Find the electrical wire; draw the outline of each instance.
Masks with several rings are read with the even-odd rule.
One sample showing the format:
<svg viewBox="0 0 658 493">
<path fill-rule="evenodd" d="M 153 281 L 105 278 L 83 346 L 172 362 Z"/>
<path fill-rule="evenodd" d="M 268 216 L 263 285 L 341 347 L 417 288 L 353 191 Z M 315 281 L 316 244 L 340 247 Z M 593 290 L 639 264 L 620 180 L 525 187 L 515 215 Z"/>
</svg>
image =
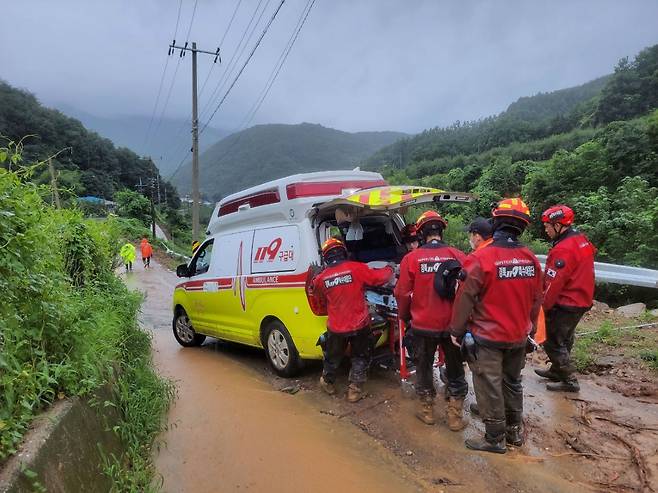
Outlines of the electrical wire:
<svg viewBox="0 0 658 493">
<path fill-rule="evenodd" d="M 148 128 L 145 136 L 144 145 L 145 147 L 147 145 L 150 135 L 150 133 L 157 109 L 161 94 L 170 58 L 169 54 L 166 59 L 165 65 L 163 71 L 160 81 L 158 90 L 154 106 L 149 122 Z M 182 7 L 182 0 L 180 0 L 179 5 L 175 29 L 174 35 L 172 39 L 176 40 L 175 39 L 177 35 Z"/>
<path fill-rule="evenodd" d="M 176 79 L 177 74 L 179 69 L 182 58 L 182 56 L 179 56 L 169 88 L 166 98 L 159 117 L 158 122 L 153 133 L 157 133 L 164 118 L 164 115 L 167 108 Z M 186 45 L 189 40 L 189 35 L 191 31 L 195 16 L 197 8 L 198 0 L 195 1 L 192 14 L 188 28 L 186 38 Z"/>
<path fill-rule="evenodd" d="M 244 71 L 249 62 L 260 45 L 268 30 L 274 20 L 285 2 L 285 0 L 281 0 L 281 1 L 277 8 L 271 17 L 250 53 L 229 87 L 217 105 L 215 109 L 208 119 L 199 133 L 202 134 L 208 126 L 226 99 Z"/>
<path fill-rule="evenodd" d="M 258 4 L 253 12 L 249 21 L 232 56 L 229 61 L 210 97 L 204 105 L 199 113 L 199 119 L 201 119 L 203 114 L 207 111 L 210 106 L 228 71 L 233 69 L 232 68 L 236 59 L 236 55 L 240 49 L 254 20 L 260 9 L 263 0 L 259 0 Z M 185 145 L 184 143 L 174 144 L 171 148 L 171 154 L 177 155 Z M 177 138 L 186 126 L 191 125 L 192 115 L 190 116 L 179 129 L 176 133 Z M 229 28 L 240 4 L 242 0 L 240 0 L 237 5 L 232 17 Z M 210 70 L 199 95 L 199 99 L 210 74 Z M 228 27 L 220 43 L 220 48 L 228 32 Z M 244 46 L 248 43 L 251 38 L 250 34 Z M 265 9 L 263 10 L 256 25 L 257 25 Z M 186 156 L 190 153 L 186 152 Z"/>
</svg>

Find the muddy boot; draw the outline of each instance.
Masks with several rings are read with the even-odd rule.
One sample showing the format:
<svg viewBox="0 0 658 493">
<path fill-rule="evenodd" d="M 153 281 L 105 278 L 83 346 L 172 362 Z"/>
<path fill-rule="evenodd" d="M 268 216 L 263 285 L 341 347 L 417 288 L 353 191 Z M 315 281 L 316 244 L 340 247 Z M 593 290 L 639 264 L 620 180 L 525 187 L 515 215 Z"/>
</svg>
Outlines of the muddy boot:
<svg viewBox="0 0 658 493">
<path fill-rule="evenodd" d="M 507 425 L 505 435 L 507 444 L 519 447 L 523 445 L 524 440 L 523 435 L 523 428 L 521 424 L 514 425 Z"/>
<path fill-rule="evenodd" d="M 325 380 L 323 375 L 320 378 L 320 386 L 324 392 L 328 394 L 329 395 L 333 395 L 337 392 L 336 391 L 334 384 Z"/>
<path fill-rule="evenodd" d="M 547 369 L 535 369 L 534 372 L 539 376 L 550 380 L 556 382 L 560 381 L 560 377 L 556 372 L 551 369 L 553 368 L 549 368 Z"/>
<path fill-rule="evenodd" d="M 469 408 L 470 411 L 472 415 L 477 416 L 479 417 L 480 415 L 479 407 L 478 407 L 477 403 L 470 403 Z"/>
<path fill-rule="evenodd" d="M 579 384 L 577 380 L 573 379 L 573 380 L 562 381 L 553 383 L 548 383 L 546 387 L 548 391 L 578 392 L 579 392 L 580 388 Z"/>
<path fill-rule="evenodd" d="M 472 450 L 482 451 L 502 454 L 506 453 L 505 432 L 505 423 L 496 423 L 494 424 L 485 424 L 486 432 L 484 437 L 480 438 L 467 439 L 465 442 L 466 447 Z"/>
<path fill-rule="evenodd" d="M 415 414 L 418 419 L 424 423 L 428 425 L 435 425 L 434 410 L 434 399 L 429 396 L 424 396 L 420 397 L 417 403 L 417 410 Z"/>
<path fill-rule="evenodd" d="M 449 401 L 446 409 L 448 426 L 451 431 L 459 431 L 463 429 L 467 424 L 463 417 L 463 407 L 464 399 L 451 397 Z"/>
<path fill-rule="evenodd" d="M 352 403 L 356 403 L 364 397 L 361 385 L 356 383 L 350 383 L 348 387 L 347 398 L 348 402 Z"/>
</svg>

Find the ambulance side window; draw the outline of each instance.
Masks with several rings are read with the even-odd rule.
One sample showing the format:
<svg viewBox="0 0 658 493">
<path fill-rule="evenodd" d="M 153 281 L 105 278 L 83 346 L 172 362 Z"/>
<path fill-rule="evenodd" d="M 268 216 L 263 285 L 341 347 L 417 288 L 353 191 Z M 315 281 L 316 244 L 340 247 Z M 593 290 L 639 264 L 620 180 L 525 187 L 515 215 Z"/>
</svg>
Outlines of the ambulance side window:
<svg viewBox="0 0 658 493">
<path fill-rule="evenodd" d="M 204 273 L 208 271 L 212 257 L 213 244 L 213 240 L 212 240 L 201 246 L 193 262 L 193 275 L 199 275 Z"/>
</svg>

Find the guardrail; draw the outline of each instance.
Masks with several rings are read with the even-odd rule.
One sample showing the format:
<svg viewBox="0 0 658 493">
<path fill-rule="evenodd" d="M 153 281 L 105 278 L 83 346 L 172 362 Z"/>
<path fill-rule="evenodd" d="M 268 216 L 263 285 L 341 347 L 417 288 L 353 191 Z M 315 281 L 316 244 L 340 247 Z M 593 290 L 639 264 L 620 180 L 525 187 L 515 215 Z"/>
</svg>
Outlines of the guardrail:
<svg viewBox="0 0 658 493">
<path fill-rule="evenodd" d="M 595 273 L 596 281 L 600 283 L 611 283 L 652 288 L 658 289 L 658 270 L 635 267 L 631 267 L 609 263 L 595 262 Z M 544 269 L 546 259 L 546 255 L 537 255 Z"/>
</svg>

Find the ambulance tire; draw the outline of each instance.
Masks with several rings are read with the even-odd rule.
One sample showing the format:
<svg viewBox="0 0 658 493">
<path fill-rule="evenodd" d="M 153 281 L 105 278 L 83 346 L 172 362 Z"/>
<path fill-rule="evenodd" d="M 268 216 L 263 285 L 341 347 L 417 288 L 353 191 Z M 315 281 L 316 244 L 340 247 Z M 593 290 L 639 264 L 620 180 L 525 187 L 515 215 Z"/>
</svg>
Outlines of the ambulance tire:
<svg viewBox="0 0 658 493">
<path fill-rule="evenodd" d="M 300 360 L 298 352 L 290 335 L 283 323 L 278 320 L 273 320 L 265 326 L 263 341 L 267 358 L 274 372 L 280 376 L 285 377 L 292 377 L 298 372 L 301 367 Z"/>
<path fill-rule="evenodd" d="M 173 333 L 176 340 L 182 347 L 193 347 L 201 345 L 205 341 L 206 337 L 205 335 L 196 333 L 187 314 L 183 308 L 178 308 L 175 314 L 172 325 Z"/>
</svg>

